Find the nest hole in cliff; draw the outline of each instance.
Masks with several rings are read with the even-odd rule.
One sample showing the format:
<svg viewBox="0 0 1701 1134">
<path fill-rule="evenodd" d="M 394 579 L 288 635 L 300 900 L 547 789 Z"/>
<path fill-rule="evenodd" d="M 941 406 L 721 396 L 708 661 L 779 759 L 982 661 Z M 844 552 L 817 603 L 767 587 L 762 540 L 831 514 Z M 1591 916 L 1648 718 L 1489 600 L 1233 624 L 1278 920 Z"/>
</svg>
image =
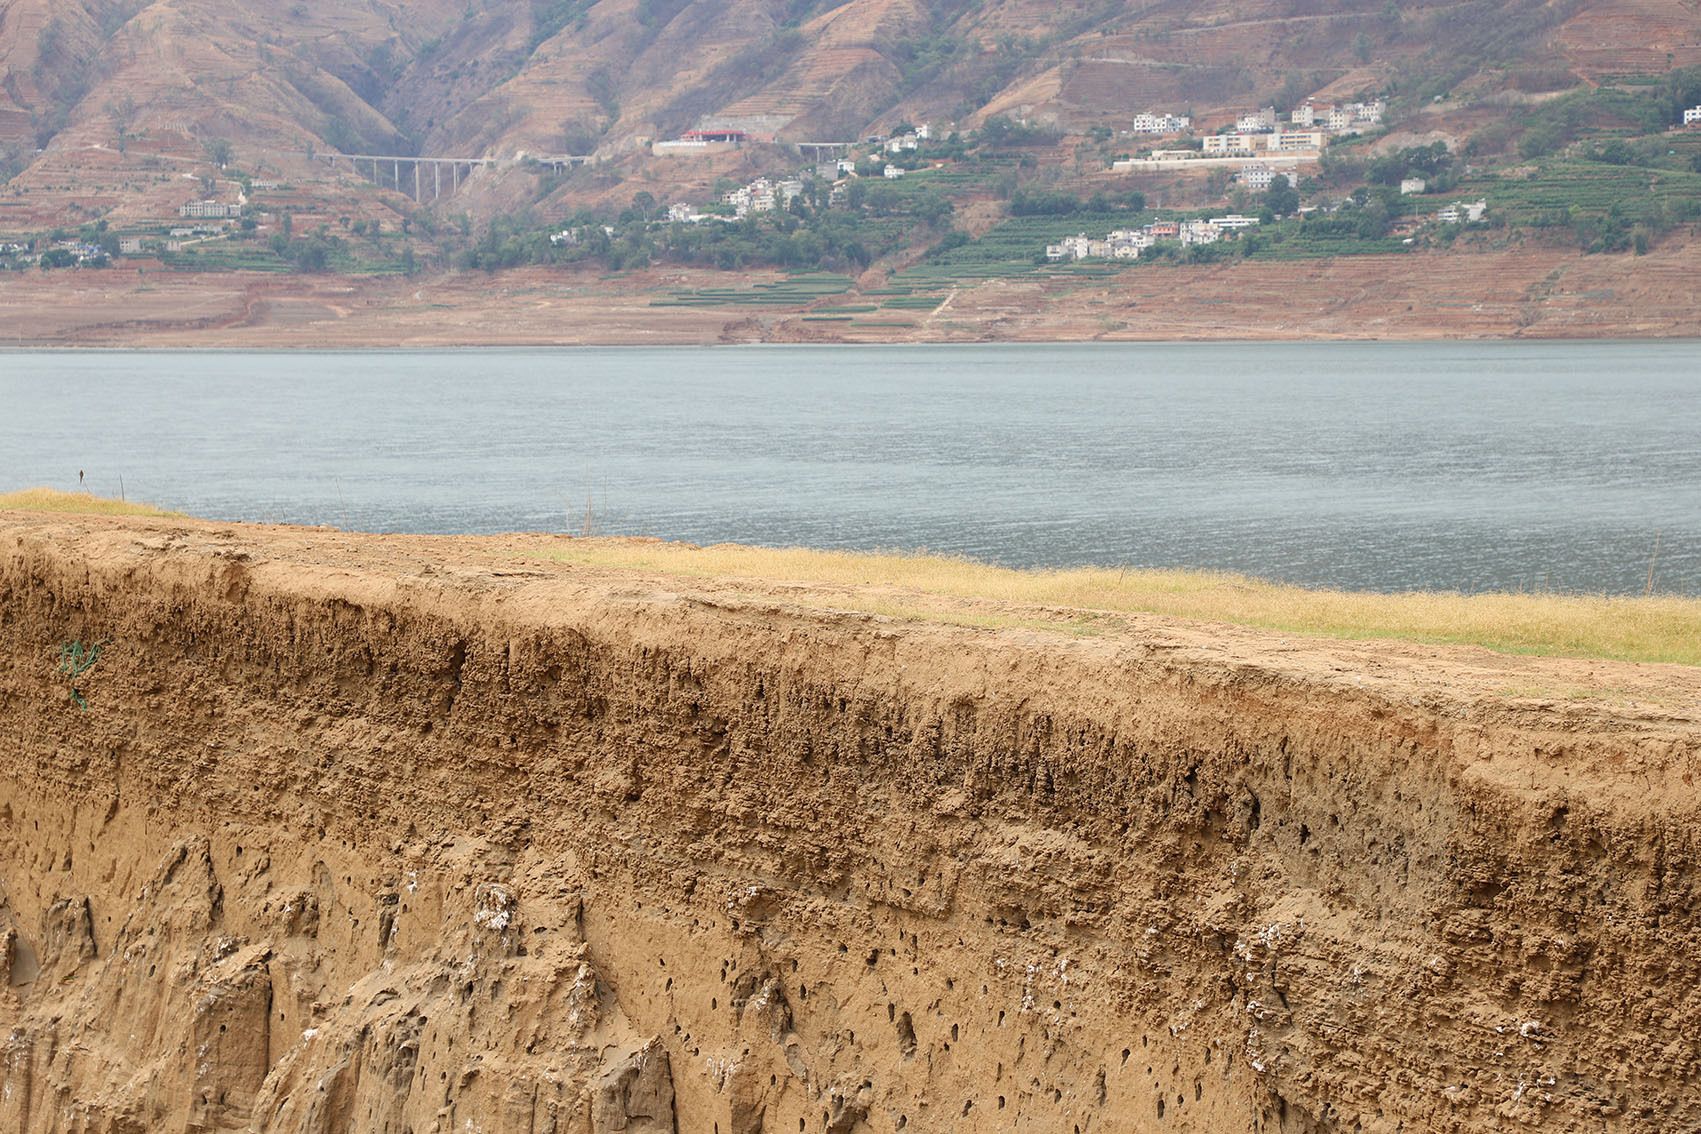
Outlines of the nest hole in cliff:
<svg viewBox="0 0 1701 1134">
<path fill-rule="evenodd" d="M 910 1012 L 905 1011 L 899 1016 L 896 1022 L 900 1050 L 904 1059 L 910 1059 L 915 1055 L 917 1048 L 917 1040 Z"/>
</svg>

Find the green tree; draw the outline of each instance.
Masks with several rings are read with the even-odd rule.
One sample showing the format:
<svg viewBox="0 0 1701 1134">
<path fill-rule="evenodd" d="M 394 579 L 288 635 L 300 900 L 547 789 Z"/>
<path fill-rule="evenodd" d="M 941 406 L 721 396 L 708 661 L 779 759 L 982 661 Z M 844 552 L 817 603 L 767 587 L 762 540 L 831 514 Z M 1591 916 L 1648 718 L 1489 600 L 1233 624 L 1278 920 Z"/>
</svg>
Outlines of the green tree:
<svg viewBox="0 0 1701 1134">
<path fill-rule="evenodd" d="M 1300 196 L 1287 177 L 1279 175 L 1273 178 L 1270 186 L 1263 196 L 1262 207 L 1276 216 L 1286 216 L 1294 214 L 1300 207 Z"/>
<path fill-rule="evenodd" d="M 226 138 L 215 138 L 204 141 L 203 146 L 207 159 L 222 170 L 230 163 L 234 156 L 234 151 L 232 145 Z"/>
<path fill-rule="evenodd" d="M 133 97 L 127 93 L 121 99 L 107 103 L 106 110 L 113 123 L 118 151 L 123 154 L 127 152 L 127 146 L 137 110 Z"/>
</svg>

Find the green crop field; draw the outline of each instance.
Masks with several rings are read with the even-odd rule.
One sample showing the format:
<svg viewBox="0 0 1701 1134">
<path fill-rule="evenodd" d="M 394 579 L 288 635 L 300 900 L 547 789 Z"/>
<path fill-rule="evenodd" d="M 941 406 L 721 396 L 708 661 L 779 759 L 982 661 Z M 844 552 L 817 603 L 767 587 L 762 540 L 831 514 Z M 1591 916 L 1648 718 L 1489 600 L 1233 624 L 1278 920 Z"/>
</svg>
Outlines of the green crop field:
<svg viewBox="0 0 1701 1134">
<path fill-rule="evenodd" d="M 247 271 L 280 273 L 292 271 L 294 266 L 263 246 L 222 243 L 200 246 L 193 245 L 179 252 L 163 252 L 158 255 L 162 264 L 172 269 L 188 271 Z"/>
<path fill-rule="evenodd" d="M 1569 210 L 1578 215 L 1616 215 L 1630 222 L 1701 216 L 1701 173 L 1568 159 L 1545 162 L 1529 176 L 1486 176 L 1462 182 L 1453 195 L 1463 200 L 1478 197 L 1489 200 L 1491 215 L 1501 215 L 1513 223 L 1529 223 Z"/>
<path fill-rule="evenodd" d="M 653 301 L 651 306 L 698 307 L 749 306 L 803 306 L 826 297 L 843 294 L 850 288 L 852 281 L 849 276 L 818 273 L 790 277 L 783 280 L 756 284 L 746 288 L 707 288 L 673 292 L 666 298 Z"/>
<path fill-rule="evenodd" d="M 1398 237 L 1369 239 L 1353 235 L 1319 232 L 1318 227 L 1295 221 L 1285 221 L 1256 230 L 1254 249 L 1246 257 L 1255 260 L 1306 260 L 1332 257 L 1397 253 L 1408 251 L 1409 247 Z M 1230 251 L 1239 251 L 1230 245 Z"/>
<path fill-rule="evenodd" d="M 189 246 L 178 252 L 162 252 L 159 258 L 165 267 L 186 271 L 241 271 L 283 273 L 295 270 L 294 264 L 278 255 L 265 245 L 244 242 L 216 241 Z M 328 254 L 326 270 L 347 275 L 401 275 L 406 270 L 401 260 L 373 259 L 352 255 L 345 249 L 335 249 Z"/>
</svg>

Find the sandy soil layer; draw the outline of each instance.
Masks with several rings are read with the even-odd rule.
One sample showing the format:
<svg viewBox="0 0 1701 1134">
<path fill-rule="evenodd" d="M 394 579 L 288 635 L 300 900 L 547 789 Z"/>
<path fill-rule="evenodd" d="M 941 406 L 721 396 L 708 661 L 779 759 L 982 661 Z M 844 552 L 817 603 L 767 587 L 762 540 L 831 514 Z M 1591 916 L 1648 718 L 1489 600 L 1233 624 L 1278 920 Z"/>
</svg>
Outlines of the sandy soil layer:
<svg viewBox="0 0 1701 1134">
<path fill-rule="evenodd" d="M 450 539 L 14 513 L 0 518 L 0 1121 L 8 1130 L 851 1132 L 942 1131 L 1673 1131 L 1701 1124 L 1701 788 L 1701 669 L 1510 658 L 1475 650 L 1309 640 L 1150 617 L 1109 618 L 1096 636 L 969 628 L 844 612 L 843 590 L 592 571 L 540 561 L 546 537 Z"/>
<path fill-rule="evenodd" d="M 851 322 L 808 321 L 802 308 L 684 308 L 653 305 L 671 290 L 728 286 L 728 275 L 701 271 L 649 271 L 618 276 L 532 269 L 400 279 L 168 273 L 127 269 L 9 275 L 0 280 L 0 345 L 134 347 L 402 347 L 468 345 L 697 344 L 728 342 L 849 341 L 861 342 L 1508 337 L 1568 338 L 1689 336 L 1701 333 L 1701 299 L 1691 283 L 1701 266 L 1701 244 L 1673 241 L 1644 256 L 1593 256 L 1538 249 L 1350 258 L 1310 262 L 1144 266 L 1103 282 L 1056 279 L 996 280 L 956 290 L 934 311 L 884 312 Z M 747 281 L 774 279 L 773 273 L 751 273 Z"/>
</svg>

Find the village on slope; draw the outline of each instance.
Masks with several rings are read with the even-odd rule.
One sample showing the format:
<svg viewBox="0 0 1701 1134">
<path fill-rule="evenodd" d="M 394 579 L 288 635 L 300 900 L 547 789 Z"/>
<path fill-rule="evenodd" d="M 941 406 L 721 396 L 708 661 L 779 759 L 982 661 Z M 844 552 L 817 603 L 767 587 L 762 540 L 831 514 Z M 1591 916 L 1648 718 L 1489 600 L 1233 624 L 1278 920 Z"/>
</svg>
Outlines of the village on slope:
<svg viewBox="0 0 1701 1134">
<path fill-rule="evenodd" d="M 648 162 L 634 171 L 658 190 L 706 183 L 695 166 L 731 156 L 742 163 L 793 161 L 747 181 L 715 176 L 708 197 L 663 204 L 642 188 L 622 207 L 605 191 L 552 226 L 525 208 L 476 230 L 468 216 L 448 213 L 462 182 L 521 173 L 556 188 L 625 178 L 597 170 L 603 159 L 525 154 L 461 159 L 306 152 L 295 164 L 334 177 L 337 191 L 384 202 L 399 220 L 325 200 L 324 187 L 279 173 L 277 155 L 244 155 L 217 139 L 180 179 L 189 192 L 170 215 L 116 225 L 103 218 L 39 233 L 0 233 L 0 268 L 102 267 L 126 259 L 141 267 L 410 274 L 417 269 L 591 263 L 615 270 L 667 261 L 731 268 L 767 265 L 794 270 L 860 270 L 886 257 L 951 262 L 978 257 L 1011 274 L 1062 262 L 1135 260 L 1156 254 L 1196 259 L 1220 242 L 1245 255 L 1342 255 L 1453 240 L 1443 230 L 1501 222 L 1539 231 L 1574 227 L 1586 251 L 1642 250 L 1650 225 L 1627 223 L 1616 206 L 1597 218 L 1585 193 L 1566 205 L 1564 184 L 1541 200 L 1523 189 L 1548 173 L 1540 163 L 1488 169 L 1444 141 L 1399 146 L 1387 98 L 1368 95 L 1349 101 L 1250 108 L 1200 128 L 1189 114 L 1154 108 L 1130 114 L 1126 129 L 1098 128 L 1079 138 L 1045 123 L 993 116 L 971 130 L 906 124 L 856 140 L 783 142 L 770 121 L 712 117 L 676 138 L 647 141 Z M 1635 167 L 1612 147 L 1665 145 L 1675 160 L 1701 163 L 1701 104 L 1628 141 L 1574 141 L 1560 153 L 1606 169 Z M 1658 191 L 1666 220 L 1701 216 L 1701 174 L 1675 169 Z M 1280 220 L 1291 224 L 1272 238 L 1247 242 L 1251 233 Z M 1502 218 L 1495 194 L 1517 199 Z M 965 207 L 977 213 L 974 222 L 957 223 Z M 1070 219 L 1110 221 L 1095 230 Z"/>
</svg>

